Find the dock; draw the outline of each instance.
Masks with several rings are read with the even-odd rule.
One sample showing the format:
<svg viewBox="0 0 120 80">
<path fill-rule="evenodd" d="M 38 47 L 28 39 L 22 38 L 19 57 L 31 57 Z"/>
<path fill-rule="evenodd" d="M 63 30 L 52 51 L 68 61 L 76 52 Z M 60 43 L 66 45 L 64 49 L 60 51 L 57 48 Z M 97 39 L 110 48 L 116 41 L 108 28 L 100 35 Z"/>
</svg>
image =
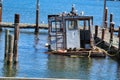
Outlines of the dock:
<svg viewBox="0 0 120 80">
<path fill-rule="evenodd" d="M 36 24 L 32 24 L 24 23 L 19 23 L 20 30 L 21 29 L 34 29 L 36 26 Z M 1 22 L 0 24 L 0 28 L 15 28 L 15 27 L 14 23 Z M 39 24 L 38 28 L 39 26 L 39 29 L 48 29 L 48 25 L 46 24 Z"/>
<path fill-rule="evenodd" d="M 106 51 L 107 55 L 111 57 L 116 57 L 114 58 L 120 59 L 120 52 L 119 54 L 120 50 L 120 27 L 119 29 L 113 29 L 115 28 L 110 29 L 113 31 L 109 31 L 111 30 L 107 28 L 105 29 L 103 29 L 99 27 L 98 30 L 98 31 L 93 30 L 95 31 L 93 31 L 95 35 L 95 42 L 96 46 L 100 47 L 101 48 Z M 114 32 L 116 32 L 116 33 L 115 35 Z M 115 31 L 117 30 L 117 32 Z M 97 37 L 96 35 L 97 33 Z M 118 32 L 118 35 L 117 33 Z"/>
<path fill-rule="evenodd" d="M 77 42 L 78 41 L 82 40 L 80 44 L 79 43 L 75 45 L 79 45 L 82 49 L 83 48 L 86 46 L 84 45 L 89 43 L 92 47 L 93 49 L 93 45 L 97 46 L 103 49 L 107 52 L 112 52 L 119 53 L 120 49 L 120 25 L 119 27 L 118 25 L 119 29 L 115 29 L 114 26 L 115 25 L 113 21 L 113 14 L 110 14 L 110 20 L 108 20 L 108 8 L 106 6 L 106 2 L 104 2 L 103 24 L 103 28 L 101 27 L 95 28 L 97 27 L 93 27 L 93 29 L 89 29 L 93 26 L 93 17 L 91 16 L 85 16 L 87 17 L 83 16 L 79 17 L 79 20 L 83 20 L 84 22 L 84 29 L 82 29 L 87 31 L 86 27 L 88 27 L 88 33 L 89 31 L 91 32 L 88 34 L 92 35 L 92 36 L 89 37 L 85 35 L 82 36 L 85 37 L 83 40 L 81 39 L 79 40 L 78 38 Z M 21 29 L 35 29 L 35 32 L 33 33 L 37 34 L 39 33 L 39 29 L 44 29 L 48 30 L 49 35 L 48 33 L 49 40 L 51 36 L 50 31 L 55 32 L 53 31 L 56 30 L 56 35 L 55 34 L 56 43 L 59 43 L 56 45 L 56 49 L 59 48 L 64 49 L 67 44 L 67 43 L 70 39 L 68 41 L 63 41 L 65 37 L 66 37 L 66 40 L 70 37 L 67 37 L 66 36 L 64 32 L 64 30 L 65 30 L 67 29 L 62 29 L 65 27 L 60 28 L 60 29 L 58 32 L 57 27 L 57 23 L 54 23 L 54 20 L 53 22 L 53 26 L 54 26 L 54 24 L 56 29 L 54 29 L 54 27 L 51 28 L 51 30 L 49 26 L 48 28 L 48 26 L 52 25 L 51 23 L 49 23 L 53 18 L 49 21 L 48 20 L 48 24 L 40 23 L 39 25 L 39 15 L 38 17 L 39 11 L 39 5 L 38 3 L 40 2 L 37 2 L 36 13 L 36 23 L 34 24 L 24 23 L 20 23 L 20 16 L 19 14 L 15 14 L 14 21 L 16 22 L 12 23 L 6 22 L 2 22 L 2 5 L 0 5 L 0 28 L 2 31 L 2 28 L 15 28 L 16 25 L 19 31 L 19 27 Z M 64 22 L 62 23 L 57 21 L 56 17 L 58 17 L 59 21 L 65 21 L 62 17 L 66 16 L 67 14 L 66 20 L 71 20 L 69 21 L 76 19 L 78 19 L 78 18 L 74 17 L 76 18 L 67 18 L 69 15 L 69 17 L 73 16 L 77 16 L 78 15 L 75 11 L 74 13 L 75 9 L 73 5 L 72 9 L 69 14 L 63 13 L 61 18 L 57 15 L 52 15 L 56 21 L 63 26 L 66 25 L 66 24 L 63 25 Z M 76 23 L 74 20 L 74 27 L 72 28 L 76 29 L 75 26 L 76 26 L 75 23 Z M 62 36 L 59 36 L 58 33 L 59 32 L 61 32 Z M 118 32 L 118 35 L 114 35 L 114 32 Z M 91 39 L 86 40 L 86 41 L 84 40 L 86 37 Z M 86 20 L 88 20 L 88 25 L 86 25 Z M 58 38 L 62 39 L 60 43 Z M 48 19 L 49 18 L 52 16 L 50 15 L 48 15 Z M 108 25 L 108 21 L 110 21 L 110 25 Z M 77 38 L 75 34 L 76 40 L 79 36 L 77 35 Z M 69 45 L 70 47 L 74 48 L 73 46 Z M 73 35 L 72 33 L 68 35 Z M 118 56 L 120 59 L 120 54 Z M 95 40 L 93 40 L 93 37 L 94 37 L 94 38 Z M 51 40 L 49 41 L 52 41 L 52 37 Z M 71 27 L 73 25 L 72 23 Z M 53 35 L 52 35 L 53 37 L 55 36 Z M 83 32 L 82 30 L 81 33 Z M 94 36 L 93 35 L 95 35 L 95 38 Z M 75 33 L 77 34 L 77 32 Z M 92 33 L 94 34 L 90 34 Z M 93 42 L 95 41 L 95 43 Z M 59 46 L 60 44 L 60 48 Z M 61 46 L 62 44 L 62 48 Z M 73 39 L 74 41 L 74 38 Z"/>
<path fill-rule="evenodd" d="M 79 80 L 77 79 L 66 79 L 54 78 L 31 78 L 19 77 L 0 77 L 0 80 Z"/>
<path fill-rule="evenodd" d="M 110 35 L 111 35 L 108 29 L 106 31 L 105 29 L 104 38 L 103 40 L 102 37 L 102 28 L 99 28 L 98 35 L 97 37 L 100 39 L 102 40 L 100 41 L 102 41 L 106 42 L 109 47 L 110 43 Z M 119 42 L 119 39 L 117 35 L 113 35 L 112 46 L 117 49 L 119 48 L 119 44 L 118 46 Z"/>
</svg>

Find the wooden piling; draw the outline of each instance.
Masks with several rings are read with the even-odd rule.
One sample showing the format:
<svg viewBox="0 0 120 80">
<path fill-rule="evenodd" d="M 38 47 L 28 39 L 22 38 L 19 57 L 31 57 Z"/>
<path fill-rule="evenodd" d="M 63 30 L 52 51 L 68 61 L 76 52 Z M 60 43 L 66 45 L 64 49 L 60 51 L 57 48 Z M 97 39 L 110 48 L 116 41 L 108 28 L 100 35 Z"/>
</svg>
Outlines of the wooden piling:
<svg viewBox="0 0 120 80">
<path fill-rule="evenodd" d="M 108 8 L 105 8 L 105 20 L 104 25 L 106 29 L 108 25 Z"/>
<path fill-rule="evenodd" d="M 110 41 L 112 42 L 113 41 L 113 37 L 114 29 L 114 22 L 111 22 L 110 33 Z"/>
<path fill-rule="evenodd" d="M 104 4 L 103 11 L 103 28 L 107 28 L 105 26 L 105 20 L 106 8 L 106 0 L 104 0 Z"/>
<path fill-rule="evenodd" d="M 13 62 L 13 44 L 14 40 L 12 35 L 9 35 L 9 45 L 8 54 L 8 58 L 7 63 L 10 64 Z"/>
<path fill-rule="evenodd" d="M 119 30 L 118 34 L 119 42 L 118 48 L 120 51 L 120 27 L 119 25 Z"/>
<path fill-rule="evenodd" d="M 14 23 L 15 23 L 14 36 L 14 46 L 13 55 L 13 59 L 14 63 L 17 63 L 18 61 L 18 44 L 19 32 L 19 18 L 20 18 L 19 14 L 15 14 L 15 19 Z"/>
<path fill-rule="evenodd" d="M 2 22 L 2 1 L 0 1 L 0 22 Z"/>
<path fill-rule="evenodd" d="M 0 28 L 0 32 L 2 32 L 2 28 Z"/>
<path fill-rule="evenodd" d="M 97 38 L 98 34 L 98 25 L 95 25 L 95 36 L 93 37 Z"/>
<path fill-rule="evenodd" d="M 114 22 L 110 22 L 110 27 L 109 31 L 110 33 L 113 28 L 114 24 Z"/>
<path fill-rule="evenodd" d="M 113 14 L 111 12 L 110 16 L 110 20 L 109 31 L 111 30 L 111 25 L 113 24 L 111 24 L 113 20 Z"/>
<path fill-rule="evenodd" d="M 9 42 L 9 35 L 8 37 L 9 33 L 9 30 L 7 28 L 5 31 L 5 49 L 4 60 L 6 61 L 8 57 L 8 48 L 9 44 L 8 46 Z"/>
<path fill-rule="evenodd" d="M 0 25 L 2 21 L 2 1 L 0 1 Z M 0 31 L 2 31 L 2 28 L 0 28 Z"/>
<path fill-rule="evenodd" d="M 102 32 L 102 34 L 101 39 L 104 40 L 105 34 L 105 29 L 103 27 Z"/>
<path fill-rule="evenodd" d="M 113 14 L 111 12 L 110 17 L 110 22 L 114 21 L 113 20 Z"/>
<path fill-rule="evenodd" d="M 38 34 L 39 32 L 39 0 L 37 0 L 36 9 L 36 25 L 35 30 L 35 34 Z"/>
</svg>

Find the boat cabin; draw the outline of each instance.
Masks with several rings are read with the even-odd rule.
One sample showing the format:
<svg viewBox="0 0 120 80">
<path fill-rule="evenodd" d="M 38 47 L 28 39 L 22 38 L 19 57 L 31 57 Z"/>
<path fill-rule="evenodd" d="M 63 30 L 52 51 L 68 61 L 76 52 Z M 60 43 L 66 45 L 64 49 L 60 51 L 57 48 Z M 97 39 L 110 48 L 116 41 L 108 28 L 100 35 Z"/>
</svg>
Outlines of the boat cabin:
<svg viewBox="0 0 120 80">
<path fill-rule="evenodd" d="M 48 38 L 49 50 L 57 51 L 58 50 L 67 50 L 71 49 L 71 50 L 84 48 L 85 49 L 92 49 L 94 45 L 93 42 L 93 36 L 92 32 L 93 22 L 93 16 L 90 16 L 78 15 L 73 5 L 72 7 L 72 11 L 71 9 L 70 13 L 65 13 L 65 12 L 59 15 L 48 15 L 48 28 L 49 26 L 48 33 Z"/>
</svg>

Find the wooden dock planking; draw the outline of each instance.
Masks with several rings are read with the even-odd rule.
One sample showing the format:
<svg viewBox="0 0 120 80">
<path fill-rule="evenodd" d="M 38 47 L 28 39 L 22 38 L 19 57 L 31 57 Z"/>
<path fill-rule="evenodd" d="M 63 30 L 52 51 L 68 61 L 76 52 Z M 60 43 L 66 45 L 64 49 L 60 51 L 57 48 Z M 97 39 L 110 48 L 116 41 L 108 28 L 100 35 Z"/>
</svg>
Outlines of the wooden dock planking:
<svg viewBox="0 0 120 80">
<path fill-rule="evenodd" d="M 109 44 L 107 44 L 109 47 L 110 43 L 110 33 L 108 29 L 106 29 L 105 32 L 103 41 Z M 112 46 L 116 48 L 117 49 L 118 49 L 119 41 L 119 37 L 118 39 L 117 35 L 113 35 L 113 39 Z M 99 28 L 98 31 L 98 36 L 97 37 L 101 39 L 102 35 L 102 28 Z"/>
<path fill-rule="evenodd" d="M 19 25 L 21 29 L 29 29 L 27 28 L 34 29 L 36 25 L 37 24 L 30 24 L 20 23 Z M 4 22 L 0 23 L 0 28 L 14 28 L 14 23 L 9 23 Z M 48 29 L 48 25 L 46 24 L 39 24 L 39 28 L 42 29 Z"/>
<path fill-rule="evenodd" d="M 81 80 L 79 79 L 69 79 L 57 78 L 32 78 L 20 77 L 0 77 L 0 80 Z"/>
</svg>

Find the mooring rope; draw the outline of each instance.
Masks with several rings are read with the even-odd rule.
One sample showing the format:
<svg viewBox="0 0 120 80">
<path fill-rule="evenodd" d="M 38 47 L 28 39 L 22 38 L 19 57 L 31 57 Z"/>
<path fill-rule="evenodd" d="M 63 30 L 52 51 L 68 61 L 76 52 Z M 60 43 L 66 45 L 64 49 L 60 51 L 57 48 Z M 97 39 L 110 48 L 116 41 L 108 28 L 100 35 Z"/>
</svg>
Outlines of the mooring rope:
<svg viewBox="0 0 120 80">
<path fill-rule="evenodd" d="M 91 55 L 91 51 L 90 49 L 88 57 L 92 56 Z"/>
<path fill-rule="evenodd" d="M 108 53 L 108 52 L 103 49 L 102 50 L 103 52 L 109 56 L 116 56 L 116 54 L 113 55 Z"/>
<path fill-rule="evenodd" d="M 97 48 L 104 52 L 105 54 L 112 57 L 112 56 L 116 56 L 118 53 L 113 55 L 108 53 L 108 52 L 103 49 L 102 49 L 98 47 L 95 48 Z"/>
<path fill-rule="evenodd" d="M 110 40 L 110 44 L 108 50 L 106 51 L 110 51 L 110 49 L 113 44 L 113 40 Z"/>
</svg>

